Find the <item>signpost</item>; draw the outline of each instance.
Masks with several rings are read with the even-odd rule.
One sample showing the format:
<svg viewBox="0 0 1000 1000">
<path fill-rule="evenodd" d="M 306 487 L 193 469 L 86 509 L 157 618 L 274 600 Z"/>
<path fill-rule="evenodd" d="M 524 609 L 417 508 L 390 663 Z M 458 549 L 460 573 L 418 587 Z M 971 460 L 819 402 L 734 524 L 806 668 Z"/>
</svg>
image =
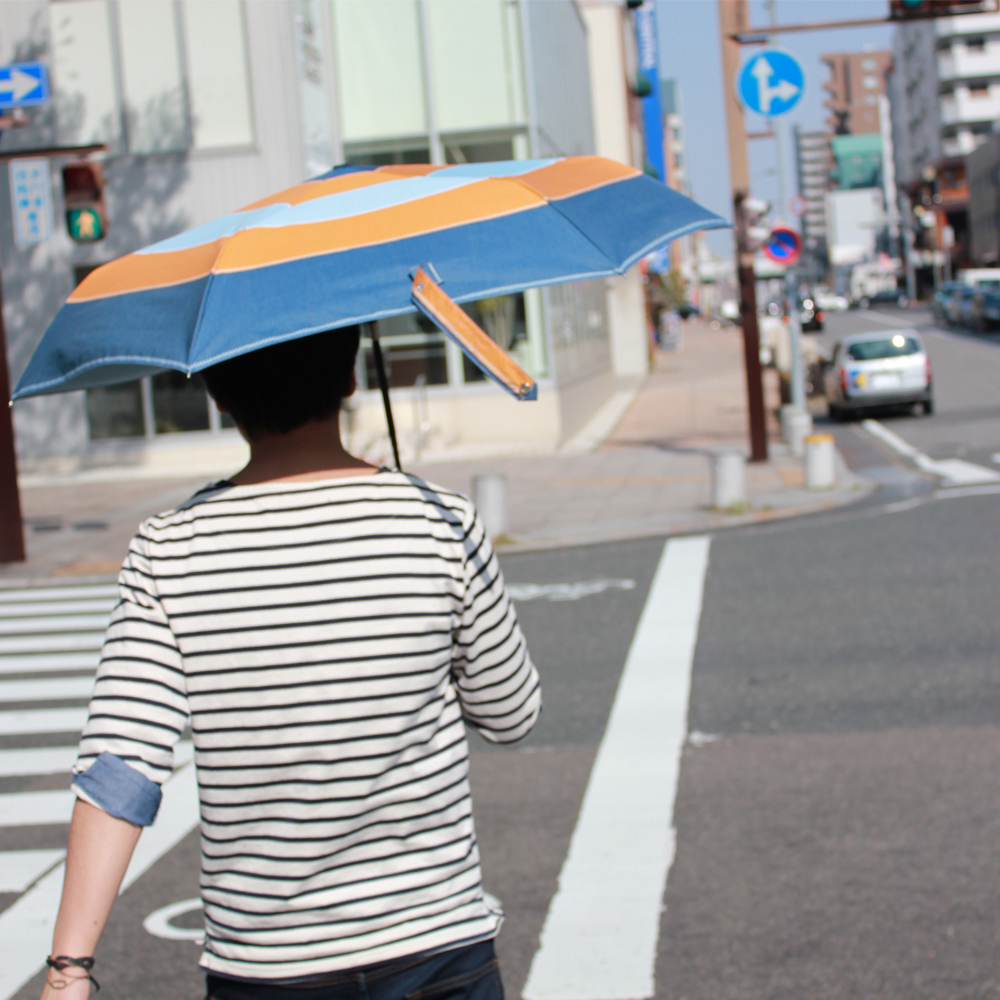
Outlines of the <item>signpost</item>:
<svg viewBox="0 0 1000 1000">
<path fill-rule="evenodd" d="M 50 92 L 47 68 L 43 62 L 31 62 L 0 66 L 0 109 L 10 109 L 42 105 L 50 101 Z"/>
<path fill-rule="evenodd" d="M 785 114 L 794 108 L 802 97 L 805 85 L 804 74 L 800 65 L 791 55 L 776 49 L 765 49 L 752 57 L 743 67 L 737 79 L 737 93 L 743 106 L 758 114 L 770 117 Z"/>
</svg>

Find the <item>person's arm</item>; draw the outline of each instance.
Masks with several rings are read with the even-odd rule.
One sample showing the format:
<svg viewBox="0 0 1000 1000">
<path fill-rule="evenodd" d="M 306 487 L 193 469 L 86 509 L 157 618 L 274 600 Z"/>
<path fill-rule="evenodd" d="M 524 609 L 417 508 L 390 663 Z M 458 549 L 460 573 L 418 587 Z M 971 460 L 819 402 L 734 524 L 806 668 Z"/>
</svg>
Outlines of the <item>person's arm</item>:
<svg viewBox="0 0 1000 1000">
<path fill-rule="evenodd" d="M 465 525 L 464 594 L 460 625 L 455 636 L 452 666 L 452 676 L 465 721 L 492 743 L 515 743 L 528 734 L 537 720 L 542 707 L 539 676 L 532 662 L 496 557 L 481 519 L 472 509 Z"/>
<path fill-rule="evenodd" d="M 51 957 L 92 958 L 143 826 L 153 823 L 162 797 L 160 786 L 173 772 L 174 748 L 189 718 L 181 655 L 166 614 L 156 592 L 141 532 L 133 541 L 119 577 L 120 600 L 110 619 L 71 786 L 78 798 L 71 823 L 62 899 L 57 919 Z M 90 988 L 85 969 L 71 967 L 49 970 L 42 1000 L 84 1000 Z M 100 968 L 94 967 L 95 980 L 101 981 Z"/>
<path fill-rule="evenodd" d="M 142 829 L 78 799 L 75 806 L 70 827 L 63 894 L 55 927 L 51 956 L 92 957 L 111 910 Z M 41 1000 L 86 1000 L 92 986 L 84 969 L 71 967 L 61 971 L 49 969 Z M 64 988 L 53 988 L 52 983 L 68 982 Z M 99 979 L 99 970 L 95 969 L 95 978 Z"/>
</svg>

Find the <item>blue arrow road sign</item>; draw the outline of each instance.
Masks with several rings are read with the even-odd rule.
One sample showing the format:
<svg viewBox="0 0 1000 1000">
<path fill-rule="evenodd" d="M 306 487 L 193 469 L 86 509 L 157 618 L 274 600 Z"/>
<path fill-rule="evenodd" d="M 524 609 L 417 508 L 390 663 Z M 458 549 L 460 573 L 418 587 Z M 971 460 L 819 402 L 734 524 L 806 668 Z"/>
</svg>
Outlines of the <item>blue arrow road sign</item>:
<svg viewBox="0 0 1000 1000">
<path fill-rule="evenodd" d="M 793 57 L 782 51 L 774 49 L 766 49 L 756 54 L 744 65 L 737 78 L 737 92 L 740 100 L 746 108 L 764 116 L 774 116 L 786 113 L 792 109 L 803 96 L 805 81 L 801 66 Z"/>
<path fill-rule="evenodd" d="M 39 62 L 0 65 L 0 109 L 6 109 L 39 105 L 47 103 L 50 99 L 49 81 L 46 66 Z"/>
</svg>

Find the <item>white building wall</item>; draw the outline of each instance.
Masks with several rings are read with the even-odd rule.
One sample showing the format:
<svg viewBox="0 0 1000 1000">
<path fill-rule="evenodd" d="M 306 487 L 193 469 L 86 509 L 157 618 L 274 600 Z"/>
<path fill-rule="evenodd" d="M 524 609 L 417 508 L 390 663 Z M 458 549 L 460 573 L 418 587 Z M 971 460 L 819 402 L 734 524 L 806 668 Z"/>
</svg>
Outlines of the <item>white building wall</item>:
<svg viewBox="0 0 1000 1000">
<path fill-rule="evenodd" d="M 602 156 L 642 167 L 636 160 L 633 130 L 629 116 L 624 33 L 628 26 L 619 4 L 595 2 L 582 5 L 581 10 L 587 29 L 587 40 L 590 64 L 590 82 L 596 152 Z M 608 281 L 607 302 L 611 340 L 612 367 L 616 375 L 645 375 L 649 369 L 649 350 L 644 287 L 637 267 L 625 275 Z"/>
</svg>

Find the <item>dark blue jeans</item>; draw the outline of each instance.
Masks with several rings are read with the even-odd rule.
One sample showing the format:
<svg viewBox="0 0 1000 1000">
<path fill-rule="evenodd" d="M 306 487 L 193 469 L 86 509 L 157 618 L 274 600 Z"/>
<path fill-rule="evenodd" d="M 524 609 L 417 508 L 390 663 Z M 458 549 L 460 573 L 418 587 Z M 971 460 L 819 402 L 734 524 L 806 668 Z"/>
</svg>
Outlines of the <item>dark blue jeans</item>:
<svg viewBox="0 0 1000 1000">
<path fill-rule="evenodd" d="M 246 983 L 212 975 L 207 976 L 208 991 L 206 1000 L 503 1000 L 503 990 L 493 941 L 489 940 L 443 952 L 427 958 L 414 957 L 354 970 L 335 973 L 299 984 Z"/>
</svg>

